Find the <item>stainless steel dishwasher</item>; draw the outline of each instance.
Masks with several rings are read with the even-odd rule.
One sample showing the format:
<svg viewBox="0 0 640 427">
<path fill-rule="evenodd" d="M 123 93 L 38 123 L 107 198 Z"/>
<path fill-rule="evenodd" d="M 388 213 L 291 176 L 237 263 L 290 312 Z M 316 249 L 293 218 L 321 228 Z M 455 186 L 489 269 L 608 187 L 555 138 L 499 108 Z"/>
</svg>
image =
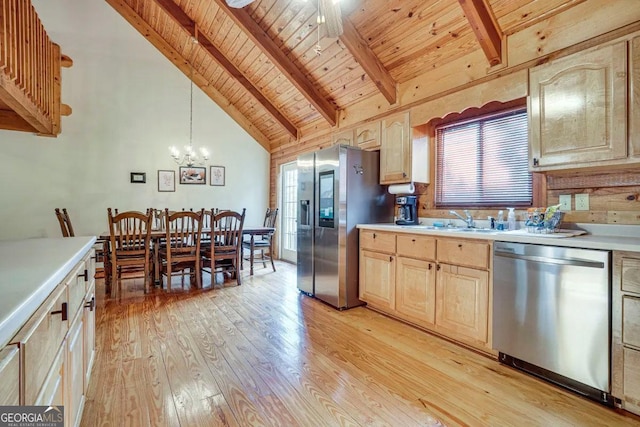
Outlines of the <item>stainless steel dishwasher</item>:
<svg viewBox="0 0 640 427">
<path fill-rule="evenodd" d="M 493 347 L 498 350 L 500 361 L 551 381 L 606 404 L 611 405 L 610 386 L 610 339 L 611 305 L 610 251 L 591 250 L 541 245 L 499 242 L 494 243 L 493 321 Z"/>
</svg>

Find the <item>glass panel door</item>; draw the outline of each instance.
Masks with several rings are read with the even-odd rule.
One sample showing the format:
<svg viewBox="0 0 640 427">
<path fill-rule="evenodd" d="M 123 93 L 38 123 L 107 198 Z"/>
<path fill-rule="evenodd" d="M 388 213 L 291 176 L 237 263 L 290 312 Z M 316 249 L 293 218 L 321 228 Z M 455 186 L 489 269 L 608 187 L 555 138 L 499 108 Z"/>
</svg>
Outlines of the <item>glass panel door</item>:
<svg viewBox="0 0 640 427">
<path fill-rule="evenodd" d="M 282 186 L 281 209 L 281 220 L 280 233 L 281 239 L 280 243 L 281 253 L 281 259 L 287 261 L 296 263 L 297 239 L 297 194 L 298 174 L 296 161 L 284 164 L 281 167 Z"/>
</svg>

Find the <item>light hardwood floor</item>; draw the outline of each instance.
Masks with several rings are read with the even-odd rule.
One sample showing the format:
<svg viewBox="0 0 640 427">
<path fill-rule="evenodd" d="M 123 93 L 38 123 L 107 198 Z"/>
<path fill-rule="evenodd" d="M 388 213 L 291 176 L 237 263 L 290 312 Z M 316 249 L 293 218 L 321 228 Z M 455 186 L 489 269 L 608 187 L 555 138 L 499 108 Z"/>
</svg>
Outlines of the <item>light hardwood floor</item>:
<svg viewBox="0 0 640 427">
<path fill-rule="evenodd" d="M 111 425 L 116 426 L 359 426 L 625 426 L 640 425 L 640 418 L 623 414 L 501 365 L 493 360 L 361 307 L 340 312 L 312 298 L 299 294 L 295 285 L 295 266 L 277 262 L 277 272 L 259 265 L 253 278 L 243 271 L 243 286 L 232 285 L 201 291 L 144 294 L 141 280 L 125 280 L 120 300 L 105 299 L 103 280 L 98 280 L 97 354 L 82 421 L 83 426 Z"/>
</svg>

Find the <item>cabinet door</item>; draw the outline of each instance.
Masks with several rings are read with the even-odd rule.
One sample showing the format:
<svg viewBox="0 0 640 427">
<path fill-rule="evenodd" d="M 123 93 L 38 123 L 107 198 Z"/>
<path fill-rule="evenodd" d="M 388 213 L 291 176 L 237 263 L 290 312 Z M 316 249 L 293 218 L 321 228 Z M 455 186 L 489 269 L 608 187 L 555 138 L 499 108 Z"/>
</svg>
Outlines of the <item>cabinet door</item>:
<svg viewBox="0 0 640 427">
<path fill-rule="evenodd" d="M 395 257 L 391 255 L 382 253 L 360 250 L 359 281 L 359 298 L 371 305 L 385 311 L 391 311 L 395 309 Z"/>
<path fill-rule="evenodd" d="M 11 345 L 0 350 L 0 406 L 15 406 L 20 404 L 19 393 L 20 388 L 19 349 L 17 345 Z"/>
<path fill-rule="evenodd" d="M 433 326 L 435 319 L 435 263 L 426 261 L 402 257 L 397 257 L 397 264 L 396 287 L 396 309 L 398 312 L 429 324 Z"/>
<path fill-rule="evenodd" d="M 403 113 L 386 118 L 382 122 L 382 140 L 380 160 L 380 183 L 385 184 L 402 183 L 411 182 L 412 178 L 411 173 L 411 141 L 409 113 Z"/>
<path fill-rule="evenodd" d="M 436 328 L 452 338 L 469 339 L 484 343 L 488 342 L 488 272 L 444 264 L 440 264 L 438 273 L 436 289 Z"/>
<path fill-rule="evenodd" d="M 627 132 L 626 128 L 627 96 L 627 43 L 623 41 L 592 50 L 571 55 L 531 69 L 530 74 L 530 101 L 529 109 L 531 164 L 532 170 L 554 169 L 553 166 L 587 166 L 591 163 L 606 160 L 625 159 L 627 155 Z"/>
<path fill-rule="evenodd" d="M 355 145 L 353 144 L 354 138 L 354 131 L 352 130 L 349 130 L 345 131 L 339 132 L 333 135 L 333 144 L 336 145 Z"/>
<path fill-rule="evenodd" d="M 64 283 L 61 283 L 47 299 L 20 331 L 16 336 L 14 342 L 20 344 L 24 364 L 23 371 L 23 392 L 25 405 L 33 405 L 48 374 L 50 368 L 68 330 L 67 289 Z"/>
<path fill-rule="evenodd" d="M 65 369 L 66 347 L 63 345 L 56 354 L 47 376 L 39 393 L 34 402 L 30 403 L 31 404 L 41 406 L 62 406 L 66 404 L 65 399 L 65 379 L 64 377 Z M 65 425 L 69 425 L 68 416 L 65 419 Z M 68 413 L 67 407 L 64 413 Z"/>
<path fill-rule="evenodd" d="M 91 371 L 95 357 L 95 319 L 96 315 L 95 300 L 95 287 L 92 287 L 88 292 L 85 301 L 83 316 L 83 343 L 84 347 L 83 356 L 83 372 L 85 377 L 84 382 L 84 393 L 86 394 L 88 388 Z"/>
<path fill-rule="evenodd" d="M 83 340 L 83 317 L 81 313 L 77 317 L 70 328 L 67 343 L 67 361 L 65 394 L 66 398 L 65 407 L 66 415 L 69 420 L 69 425 L 74 426 L 79 424 L 78 416 L 82 407 L 84 391 L 84 372 L 83 368 L 84 362 L 83 353 L 84 349 Z"/>
<path fill-rule="evenodd" d="M 377 122 L 370 123 L 357 127 L 355 133 L 355 142 L 360 149 L 367 150 L 375 150 L 381 147 L 381 134 L 380 130 L 381 128 L 381 124 L 378 120 Z"/>
<path fill-rule="evenodd" d="M 623 374 L 624 378 L 623 387 L 624 399 L 629 401 L 640 407 L 640 351 L 628 348 L 624 348 L 624 372 Z"/>
</svg>

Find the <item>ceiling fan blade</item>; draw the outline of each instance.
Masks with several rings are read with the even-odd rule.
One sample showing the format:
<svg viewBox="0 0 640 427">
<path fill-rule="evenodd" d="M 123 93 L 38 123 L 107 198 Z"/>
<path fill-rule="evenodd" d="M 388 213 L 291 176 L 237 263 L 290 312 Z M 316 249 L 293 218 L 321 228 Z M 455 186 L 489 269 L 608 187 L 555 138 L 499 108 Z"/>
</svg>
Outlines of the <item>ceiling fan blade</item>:
<svg viewBox="0 0 640 427">
<path fill-rule="evenodd" d="M 229 7 L 236 8 L 241 8 L 249 4 L 255 0 L 225 0 L 225 1 Z"/>
<path fill-rule="evenodd" d="M 325 19 L 326 28 L 328 37 L 339 37 L 343 32 L 342 19 L 341 14 L 340 3 L 333 0 L 319 0 L 320 2 L 321 13 L 324 15 Z"/>
</svg>

